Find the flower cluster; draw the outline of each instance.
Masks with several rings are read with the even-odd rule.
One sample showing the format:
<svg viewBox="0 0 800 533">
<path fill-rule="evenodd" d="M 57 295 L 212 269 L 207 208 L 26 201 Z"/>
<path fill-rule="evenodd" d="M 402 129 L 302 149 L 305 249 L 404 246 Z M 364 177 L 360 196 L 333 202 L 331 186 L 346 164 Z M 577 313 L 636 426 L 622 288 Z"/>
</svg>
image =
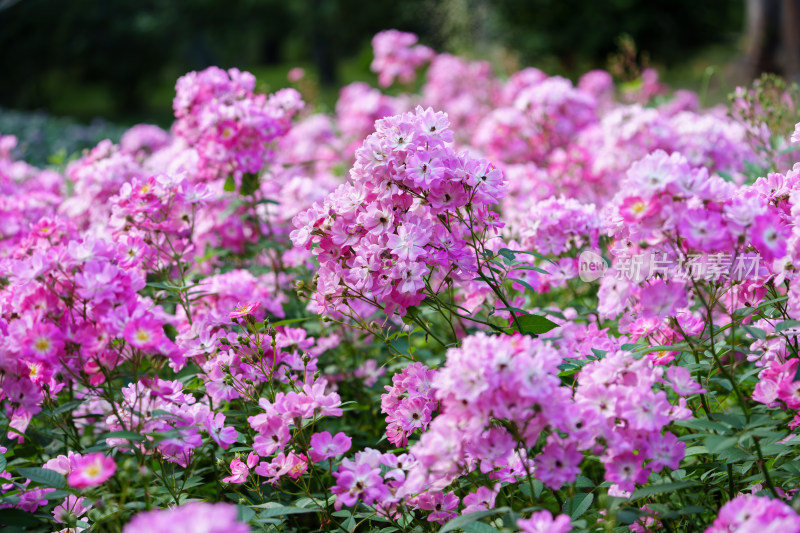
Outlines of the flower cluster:
<svg viewBox="0 0 800 533">
<path fill-rule="evenodd" d="M 446 365 L 434 377 L 432 383 L 443 412 L 431 422 L 430 428 L 410 450 L 419 464 L 409 475 L 405 486 L 411 492 L 424 490 L 426 485 L 444 486 L 457 477 L 477 468 L 491 478 L 512 482 L 532 471 L 546 485 L 556 489 L 574 480 L 579 473 L 584 451 L 601 456 L 606 469 L 605 477 L 623 492 L 629 492 L 647 480 L 649 473 L 677 467 L 683 456 L 684 445 L 671 433 L 662 431 L 673 420 L 685 419 L 690 414 L 683 399 L 676 405 L 669 403 L 661 372 L 648 358 L 637 360 L 624 351 L 609 352 L 603 359 L 588 363 L 579 374 L 575 391 L 561 385 L 558 375 L 563 356 L 553 344 L 525 336 L 494 337 L 479 334 L 464 338 L 462 347 L 448 350 Z M 678 394 L 693 394 L 676 388 Z M 503 420 L 501 425 L 492 424 L 493 420 Z M 531 449 L 542 451 L 532 455 Z"/>
<path fill-rule="evenodd" d="M 250 527 L 246 524 L 238 521 L 236 507 L 228 504 L 211 504 L 200 502 L 186 504 L 170 509 L 142 512 L 136 515 L 123 529 L 123 533 L 193 533 L 199 531 L 203 531 L 207 533 L 249 533 Z"/>
<path fill-rule="evenodd" d="M 408 435 L 418 430 L 424 431 L 430 422 L 437 405 L 431 385 L 434 371 L 419 363 L 413 363 L 392 377 L 392 386 L 385 386 L 387 393 L 381 396 L 381 411 L 386 414 L 387 430 L 388 441 L 399 447 L 405 447 L 408 441 Z"/>
<path fill-rule="evenodd" d="M 164 459 L 185 467 L 191 460 L 195 450 L 204 443 L 201 432 L 208 435 L 217 445 L 226 448 L 237 441 L 238 434 L 235 428 L 225 425 L 226 416 L 222 413 L 212 411 L 209 406 L 199 401 L 191 394 L 183 392 L 183 386 L 179 381 L 152 380 L 133 383 L 122 389 L 123 401 L 113 409 L 106 421 L 109 431 L 134 431 L 147 436 L 147 441 L 155 441 L 155 446 L 151 448 L 142 443 L 134 444 L 144 452 L 153 453 L 156 449 Z M 125 449 L 130 445 L 125 438 L 112 437 L 107 439 L 107 444 Z M 165 438 L 156 438 L 161 433 L 169 435 Z"/>
<path fill-rule="evenodd" d="M 719 515 L 712 525 L 704 533 L 743 533 L 753 531 L 800 531 L 800 516 L 788 505 L 778 500 L 751 495 L 741 495 L 726 503 L 720 510 Z"/>
<path fill-rule="evenodd" d="M 258 95 L 252 74 L 213 67 L 179 79 L 171 130 L 143 124 L 47 171 L 14 159 L 16 138 L 0 135 L 0 426 L 0 526 L 69 531 L 116 527 L 125 531 L 249 531 L 244 521 L 279 530 L 428 530 L 443 524 L 449 529 L 566 533 L 571 530 L 800 531 L 797 514 L 785 503 L 796 499 L 800 392 L 797 327 L 800 316 L 800 167 L 788 141 L 798 99 L 773 81 L 737 91 L 729 114 L 721 107 L 702 110 L 696 93 L 668 93 L 653 69 L 619 93 L 609 72 L 592 71 L 573 83 L 531 67 L 499 78 L 488 64 L 430 51 L 411 34 L 390 30 L 376 35 L 374 68 L 382 85 L 410 81 L 429 62 L 421 92 L 388 95 L 359 81 L 342 88 L 333 114 L 306 109 L 294 90 Z M 313 79 L 296 70 L 290 76 L 313 102 Z M 582 264 L 600 265 L 598 280 L 583 275 Z"/>
<path fill-rule="evenodd" d="M 383 87 L 389 87 L 397 77 L 403 83 L 413 82 L 416 77 L 416 69 L 428 62 L 435 56 L 434 51 L 428 47 L 416 44 L 418 39 L 415 34 L 393 30 L 386 30 L 375 35 L 372 41 L 374 56 L 371 66 L 371 70 L 377 73 L 379 84 Z"/>
<path fill-rule="evenodd" d="M 235 69 L 223 70 L 216 67 L 210 67 L 203 71 L 190 73 L 180 78 L 176 85 L 176 96 L 173 103 L 176 120 L 173 128 L 176 135 L 195 147 L 197 151 L 198 180 L 214 180 L 231 176 L 240 181 L 244 174 L 257 174 L 274 156 L 270 148 L 270 143 L 287 132 L 292 118 L 303 106 L 299 93 L 292 89 L 284 89 L 269 97 L 254 93 L 255 78 L 252 74 Z"/>
<path fill-rule="evenodd" d="M 331 194 L 322 205 L 318 204 L 293 219 L 296 229 L 290 236 L 296 247 L 317 245 L 313 250 L 320 262 L 317 278 L 317 300 L 319 311 L 341 310 L 350 298 L 385 308 L 390 315 L 397 309 L 400 313 L 420 302 L 428 285 L 453 280 L 471 279 L 476 269 L 475 252 L 468 244 L 475 234 L 482 235 L 497 222 L 489 207 L 505 194 L 503 174 L 489 163 L 455 151 L 446 115 L 418 107 L 414 112 L 376 121 L 376 130 L 356 153 L 356 162 L 350 174 L 351 180 Z"/>
</svg>

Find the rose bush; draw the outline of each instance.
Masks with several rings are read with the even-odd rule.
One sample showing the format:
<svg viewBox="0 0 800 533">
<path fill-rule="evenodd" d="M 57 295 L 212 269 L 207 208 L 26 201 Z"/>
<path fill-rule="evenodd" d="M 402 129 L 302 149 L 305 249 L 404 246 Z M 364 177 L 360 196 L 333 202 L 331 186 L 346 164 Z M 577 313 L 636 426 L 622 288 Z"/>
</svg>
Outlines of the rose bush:
<svg viewBox="0 0 800 533">
<path fill-rule="evenodd" d="M 468 533 L 499 531 L 800 531 L 797 452 L 800 421 L 800 280 L 800 169 L 795 152 L 798 89 L 769 76 L 735 92 L 729 108 L 700 109 L 694 93 L 669 91 L 647 70 L 640 85 L 619 92 L 608 72 L 590 71 L 576 84 L 531 68 L 500 79 L 487 64 L 431 51 L 412 35 L 392 31 L 376 35 L 374 63 L 382 87 L 425 75 L 420 93 L 390 96 L 359 82 L 344 88 L 334 114 L 320 113 L 293 88 L 260 95 L 250 73 L 213 67 L 178 79 L 171 131 L 144 124 L 128 130 L 118 145 L 106 140 L 60 167 L 41 169 L 12 158 L 16 138 L 0 136 L 0 478 L 0 524 L 10 531 L 464 531 Z"/>
</svg>

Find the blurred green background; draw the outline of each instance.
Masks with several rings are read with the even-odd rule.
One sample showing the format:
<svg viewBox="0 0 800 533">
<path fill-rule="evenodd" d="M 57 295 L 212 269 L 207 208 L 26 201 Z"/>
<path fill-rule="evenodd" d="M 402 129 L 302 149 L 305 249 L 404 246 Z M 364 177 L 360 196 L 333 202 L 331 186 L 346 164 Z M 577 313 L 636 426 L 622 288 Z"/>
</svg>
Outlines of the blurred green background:
<svg viewBox="0 0 800 533">
<path fill-rule="evenodd" d="M 0 0 L 0 109 L 41 110 L 56 116 L 70 116 L 86 123 L 96 117 L 120 124 L 147 122 L 168 126 L 171 121 L 171 103 L 176 78 L 188 71 L 215 65 L 251 70 L 265 91 L 289 85 L 285 75 L 293 66 L 303 66 L 319 89 L 319 105 L 331 108 L 340 85 L 360 78 L 374 83 L 375 77 L 369 71 L 371 37 L 379 30 L 391 28 L 416 32 L 422 42 L 438 50 L 491 61 L 500 74 L 530 65 L 575 79 L 589 68 L 606 68 L 623 34 L 631 36 L 639 52 L 639 60 L 660 68 L 663 78 L 677 87 L 700 88 L 710 66 L 716 68 L 712 90 L 732 90 L 731 67 L 740 56 L 745 14 L 745 0 L 405 0 L 401 2 L 335 0 Z"/>
</svg>

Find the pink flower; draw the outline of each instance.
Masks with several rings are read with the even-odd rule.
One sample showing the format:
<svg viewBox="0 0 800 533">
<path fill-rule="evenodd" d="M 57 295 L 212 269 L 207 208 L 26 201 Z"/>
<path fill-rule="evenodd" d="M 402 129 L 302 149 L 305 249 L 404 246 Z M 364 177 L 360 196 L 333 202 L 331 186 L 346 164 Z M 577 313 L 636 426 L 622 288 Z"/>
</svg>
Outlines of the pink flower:
<svg viewBox="0 0 800 533">
<path fill-rule="evenodd" d="M 232 319 L 254 314 L 254 312 L 260 308 L 261 304 L 260 302 L 253 302 L 251 303 L 243 304 L 239 304 L 235 307 L 234 311 L 229 314 L 229 318 Z"/>
<path fill-rule="evenodd" d="M 618 484 L 620 488 L 626 491 L 631 491 L 635 490 L 636 484 L 642 484 L 646 482 L 650 473 L 649 469 L 642 467 L 642 457 L 634 455 L 631 451 L 627 451 L 610 457 L 605 463 L 606 469 L 606 479 Z"/>
<path fill-rule="evenodd" d="M 787 224 L 776 214 L 770 212 L 756 216 L 752 227 L 750 231 L 750 237 L 753 244 L 761 255 L 764 260 L 770 261 L 784 257 L 787 252 L 787 242 L 792 234 L 791 226 Z"/>
<path fill-rule="evenodd" d="M 351 438 L 341 431 L 334 436 L 326 431 L 312 435 L 310 441 L 311 447 L 309 451 L 309 455 L 312 461 L 316 463 L 345 453 L 351 448 Z"/>
<path fill-rule="evenodd" d="M 545 485 L 554 489 L 560 488 L 563 484 L 574 481 L 580 472 L 580 464 L 583 458 L 574 443 L 563 440 L 551 435 L 546 446 L 542 449 L 542 453 L 535 458 L 537 468 L 536 475 Z"/>
<path fill-rule="evenodd" d="M 426 519 L 430 522 L 436 522 L 443 524 L 449 520 L 457 516 L 456 510 L 459 503 L 459 499 L 453 492 L 445 493 L 441 491 L 428 491 L 421 495 L 416 500 L 416 504 L 420 509 L 432 511 Z"/>
<path fill-rule="evenodd" d="M 800 531 L 800 516 L 786 503 L 766 497 L 753 496 L 748 494 L 739 496 L 728 502 L 720 509 L 718 517 L 705 533 L 754 532 L 762 531 L 787 532 Z"/>
<path fill-rule="evenodd" d="M 230 465 L 232 475 L 224 478 L 221 480 L 225 483 L 245 483 L 249 474 L 249 469 L 246 464 L 239 460 L 233 460 Z"/>
<path fill-rule="evenodd" d="M 266 483 L 276 484 L 283 476 L 288 476 L 293 479 L 297 479 L 307 470 L 308 464 L 307 458 L 302 454 L 296 454 L 292 451 L 288 455 L 281 453 L 276 456 L 270 463 L 262 462 L 253 470 L 259 475 L 267 478 Z"/>
<path fill-rule="evenodd" d="M 225 428 L 224 424 L 226 416 L 222 413 L 209 413 L 206 418 L 205 422 L 205 426 L 213 440 L 224 449 L 227 449 L 229 445 L 235 442 L 238 437 L 238 433 L 235 428 L 229 426 Z"/>
<path fill-rule="evenodd" d="M 633 196 L 625 198 L 619 207 L 619 210 L 622 220 L 628 223 L 634 222 L 638 222 L 651 215 L 657 212 L 659 205 L 656 198 L 644 199 L 638 196 Z"/>
<path fill-rule="evenodd" d="M 123 331 L 123 338 L 131 345 L 142 350 L 148 350 L 158 345 L 166 338 L 163 332 L 163 325 L 157 320 L 149 316 L 146 316 L 134 319 L 127 323 Z"/>
<path fill-rule="evenodd" d="M 416 44 L 418 39 L 415 34 L 393 30 L 385 30 L 375 35 L 372 41 L 374 59 L 370 67 L 372 71 L 377 73 L 380 87 L 389 87 L 397 77 L 404 83 L 412 82 L 416 77 L 416 69 L 433 58 L 435 54 L 433 50 L 425 46 Z"/>
<path fill-rule="evenodd" d="M 568 533 L 572 528 L 569 516 L 561 514 L 554 518 L 549 510 L 543 510 L 533 514 L 529 519 L 521 519 L 517 520 L 517 526 L 522 533 Z"/>
<path fill-rule="evenodd" d="M 468 494 L 463 499 L 464 508 L 461 514 L 468 514 L 470 513 L 494 508 L 496 497 L 501 487 L 499 483 L 493 488 L 482 486 L 478 488 L 476 492 Z"/>
<path fill-rule="evenodd" d="M 137 514 L 123 529 L 123 533 L 195 533 L 199 531 L 206 533 L 249 533 L 250 528 L 247 524 L 237 521 L 237 513 L 236 506 L 224 503 L 217 503 L 193 502 L 171 509 L 160 509 Z"/>
<path fill-rule="evenodd" d="M 305 72 L 303 68 L 299 67 L 295 67 L 290 69 L 287 75 L 288 80 L 293 83 L 297 83 L 305 77 Z"/>
<path fill-rule="evenodd" d="M 689 370 L 683 367 L 677 366 L 673 366 L 668 368 L 666 373 L 668 381 L 677 395 L 686 396 L 706 392 L 692 376 Z"/>
<path fill-rule="evenodd" d="M 402 225 L 397 228 L 397 233 L 389 235 L 387 243 L 388 247 L 397 255 L 399 259 L 405 259 L 409 261 L 414 261 L 421 255 L 425 253 L 424 246 L 430 241 L 430 235 L 421 228 L 414 225 Z"/>
<path fill-rule="evenodd" d="M 116 463 L 112 458 L 98 452 L 86 455 L 76 460 L 71 472 L 69 473 L 67 481 L 70 486 L 79 489 L 83 489 L 101 484 L 110 478 L 116 470 Z"/>
<path fill-rule="evenodd" d="M 24 348 L 22 353 L 40 360 L 48 360 L 53 358 L 64 348 L 63 335 L 60 329 L 52 324 L 46 323 L 36 323 L 31 329 L 23 342 Z"/>
<path fill-rule="evenodd" d="M 668 283 L 662 279 L 657 279 L 641 290 L 641 299 L 643 310 L 643 316 L 646 318 L 652 318 L 663 319 L 670 316 L 675 316 L 677 311 L 687 305 L 686 288 L 683 284 L 675 281 Z"/>
<path fill-rule="evenodd" d="M 370 461 L 370 451 L 375 452 L 369 449 L 356 454 L 355 460 L 343 459 L 338 471 L 333 474 L 337 481 L 336 485 L 329 490 L 336 495 L 335 508 L 340 509 L 344 505 L 352 508 L 360 498 L 367 505 L 371 505 L 375 500 L 382 501 L 389 497 L 388 489 L 380 476 L 381 470 L 379 466 Z"/>
<path fill-rule="evenodd" d="M 73 495 L 68 495 L 64 501 L 53 510 L 53 515 L 56 521 L 60 523 L 67 523 L 70 517 L 80 517 L 92 508 L 92 504 L 86 498 Z"/>
</svg>

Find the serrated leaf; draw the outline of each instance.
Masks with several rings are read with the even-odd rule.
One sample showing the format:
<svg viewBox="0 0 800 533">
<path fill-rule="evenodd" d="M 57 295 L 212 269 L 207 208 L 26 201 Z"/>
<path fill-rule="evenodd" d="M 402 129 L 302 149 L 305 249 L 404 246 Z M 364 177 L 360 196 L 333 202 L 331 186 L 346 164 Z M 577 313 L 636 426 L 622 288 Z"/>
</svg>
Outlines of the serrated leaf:
<svg viewBox="0 0 800 533">
<path fill-rule="evenodd" d="M 64 476 L 50 469 L 34 467 L 27 468 L 17 468 L 18 474 L 32 481 L 32 482 L 59 489 L 63 489 L 66 485 L 66 480 Z"/>
</svg>

